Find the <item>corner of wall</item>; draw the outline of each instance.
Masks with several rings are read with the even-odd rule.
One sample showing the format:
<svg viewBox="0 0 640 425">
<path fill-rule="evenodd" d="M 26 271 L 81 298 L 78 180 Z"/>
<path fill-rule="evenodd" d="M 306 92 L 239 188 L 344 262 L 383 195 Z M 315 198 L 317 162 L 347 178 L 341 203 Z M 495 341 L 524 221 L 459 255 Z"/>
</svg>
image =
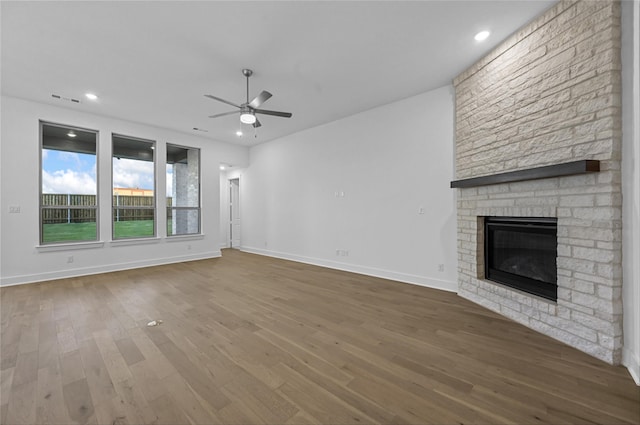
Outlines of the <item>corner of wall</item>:
<svg viewBox="0 0 640 425">
<path fill-rule="evenodd" d="M 636 260 L 640 254 L 640 52 L 640 1 L 622 1 L 622 17 L 621 21 L 622 31 L 622 116 L 623 150 L 622 154 L 623 214 L 623 300 L 624 316 L 623 320 L 624 342 L 622 357 L 622 364 L 627 367 L 636 384 L 640 385 L 640 263 Z"/>
</svg>

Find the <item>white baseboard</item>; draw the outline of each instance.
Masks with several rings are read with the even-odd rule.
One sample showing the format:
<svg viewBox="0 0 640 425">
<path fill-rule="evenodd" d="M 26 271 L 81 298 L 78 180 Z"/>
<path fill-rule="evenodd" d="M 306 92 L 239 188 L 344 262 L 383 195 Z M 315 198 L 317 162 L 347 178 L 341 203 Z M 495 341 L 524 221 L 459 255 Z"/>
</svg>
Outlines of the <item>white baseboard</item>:
<svg viewBox="0 0 640 425">
<path fill-rule="evenodd" d="M 627 348 L 623 348 L 622 355 L 622 364 L 627 367 L 627 369 L 637 385 L 640 386 L 640 359 L 638 355 L 633 353 Z"/>
<path fill-rule="evenodd" d="M 422 276 L 387 270 L 345 263 L 312 257 L 308 257 L 262 249 L 244 246 L 239 249 L 245 252 L 288 260 L 350 272 L 412 284 L 452 292 L 457 292 L 457 282 L 453 281 L 440 280 Z"/>
<path fill-rule="evenodd" d="M 6 277 L 0 278 L 0 286 L 11 286 L 58 279 L 76 277 L 96 274 L 140 268 L 167 264 L 221 257 L 221 252 L 219 250 L 189 255 L 151 259 L 139 261 L 96 266 L 51 272 L 16 276 Z"/>
</svg>

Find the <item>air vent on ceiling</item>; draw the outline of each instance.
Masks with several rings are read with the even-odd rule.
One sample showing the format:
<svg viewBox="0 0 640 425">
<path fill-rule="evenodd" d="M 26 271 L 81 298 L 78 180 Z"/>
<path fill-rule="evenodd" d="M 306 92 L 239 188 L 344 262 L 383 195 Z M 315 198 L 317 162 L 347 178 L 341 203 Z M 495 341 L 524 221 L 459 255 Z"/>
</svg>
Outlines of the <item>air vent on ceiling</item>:
<svg viewBox="0 0 640 425">
<path fill-rule="evenodd" d="M 52 94 L 51 96 L 56 99 L 63 101 L 66 101 L 74 103 L 80 103 L 82 102 L 78 99 L 77 99 L 66 97 L 61 96 L 56 94 Z"/>
</svg>

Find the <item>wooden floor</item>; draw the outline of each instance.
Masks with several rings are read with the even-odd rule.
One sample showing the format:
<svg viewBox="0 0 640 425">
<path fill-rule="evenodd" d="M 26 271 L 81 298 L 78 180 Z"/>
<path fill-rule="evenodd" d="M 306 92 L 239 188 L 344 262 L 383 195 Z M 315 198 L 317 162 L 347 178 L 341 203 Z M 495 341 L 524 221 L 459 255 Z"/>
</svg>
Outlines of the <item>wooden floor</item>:
<svg viewBox="0 0 640 425">
<path fill-rule="evenodd" d="M 624 368 L 610 366 L 475 305 L 451 293 L 238 252 L 225 249 L 222 258 L 12 287 L 1 289 L 1 424 L 188 424 L 374 424 L 541 424 L 640 424 L 640 391 Z M 148 321 L 162 319 L 160 326 L 147 327 Z"/>
</svg>

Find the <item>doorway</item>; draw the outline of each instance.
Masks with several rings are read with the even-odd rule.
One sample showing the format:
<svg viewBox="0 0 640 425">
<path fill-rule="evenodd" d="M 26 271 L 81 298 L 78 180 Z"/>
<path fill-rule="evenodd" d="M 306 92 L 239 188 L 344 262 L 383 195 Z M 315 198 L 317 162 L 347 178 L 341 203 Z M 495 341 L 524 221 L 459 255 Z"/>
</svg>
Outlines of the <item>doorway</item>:
<svg viewBox="0 0 640 425">
<path fill-rule="evenodd" d="M 229 215 L 230 219 L 229 226 L 229 248 L 240 248 L 240 232 L 241 228 L 240 217 L 239 183 L 239 178 L 229 179 Z"/>
</svg>

